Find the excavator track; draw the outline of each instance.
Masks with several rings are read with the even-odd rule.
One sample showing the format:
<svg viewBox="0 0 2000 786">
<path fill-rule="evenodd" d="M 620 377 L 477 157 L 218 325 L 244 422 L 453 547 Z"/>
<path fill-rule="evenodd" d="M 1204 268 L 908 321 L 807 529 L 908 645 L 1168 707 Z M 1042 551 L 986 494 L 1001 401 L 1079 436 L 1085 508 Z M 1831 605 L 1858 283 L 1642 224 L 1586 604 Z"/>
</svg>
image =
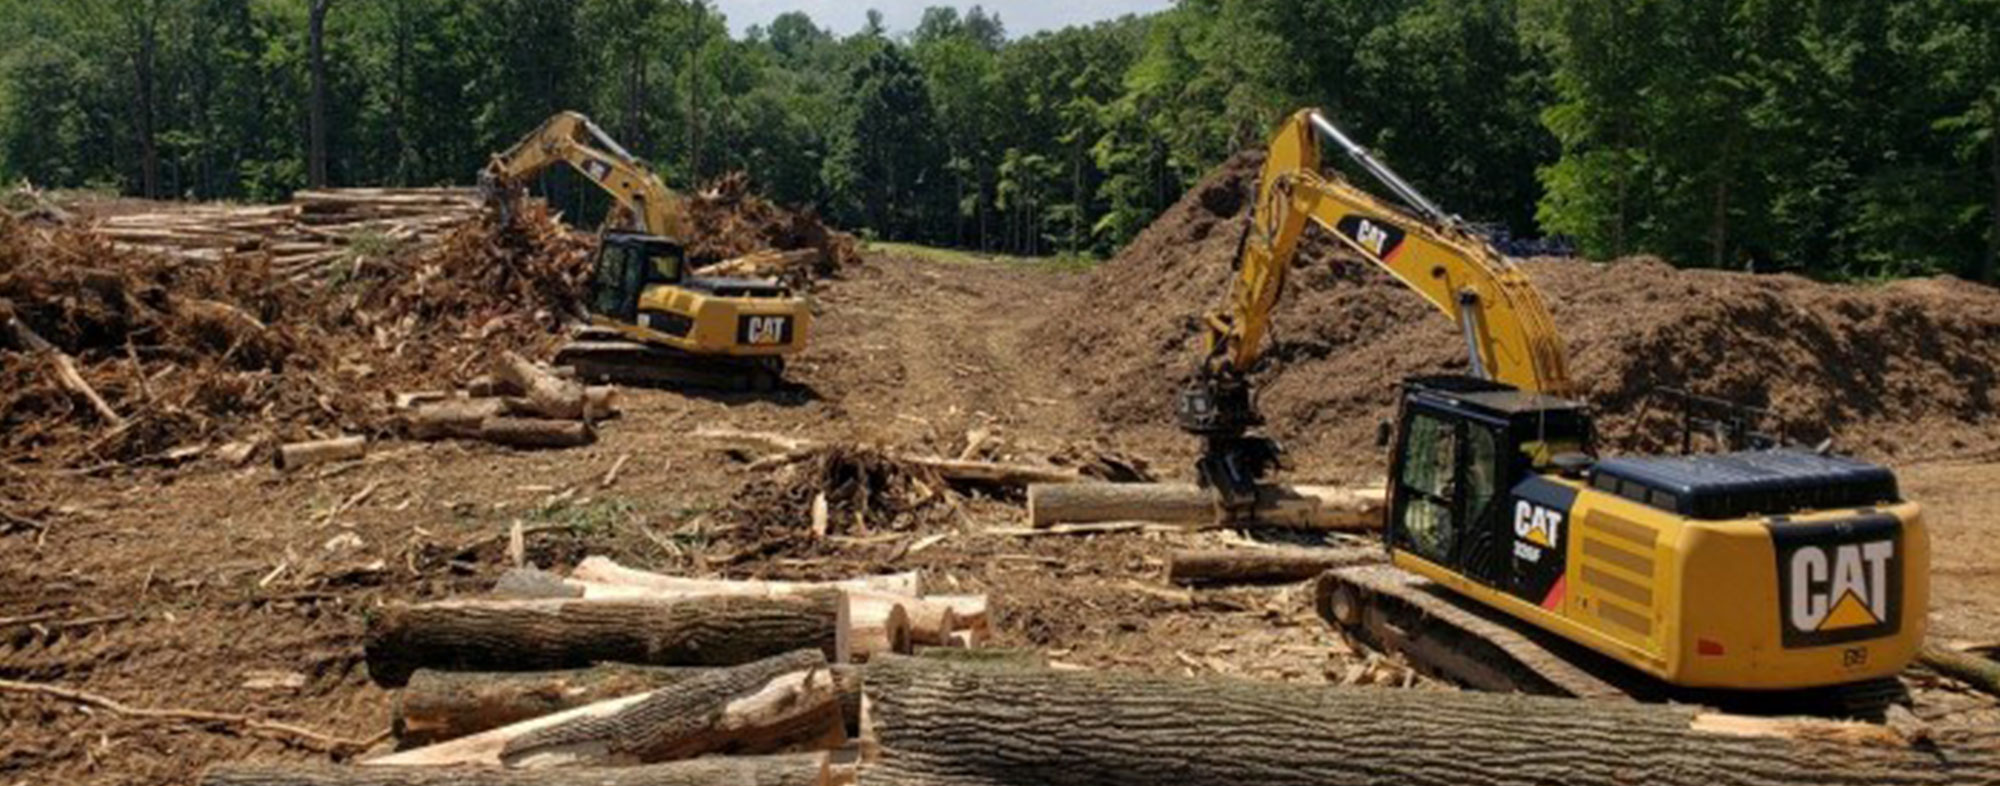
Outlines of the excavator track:
<svg viewBox="0 0 2000 786">
<path fill-rule="evenodd" d="M 1384 564 L 1331 570 L 1319 581 L 1316 602 L 1320 616 L 1368 646 L 1404 657 L 1425 674 L 1478 690 L 1613 701 L 1669 701 L 1704 705 L 1728 712 L 1759 715 L 1809 715 L 1880 721 L 1890 705 L 1907 701 L 1907 691 L 1898 679 L 1889 678 L 1808 691 L 1750 692 L 1676 688 L 1576 644 L 1458 596 L 1430 580 Z"/>
<path fill-rule="evenodd" d="M 685 387 L 734 392 L 768 392 L 777 388 L 781 381 L 782 361 L 774 358 L 703 356 L 627 340 L 616 332 L 593 328 L 581 331 L 557 351 L 554 364 L 574 369 L 579 379 L 589 382 L 648 387 Z"/>
</svg>

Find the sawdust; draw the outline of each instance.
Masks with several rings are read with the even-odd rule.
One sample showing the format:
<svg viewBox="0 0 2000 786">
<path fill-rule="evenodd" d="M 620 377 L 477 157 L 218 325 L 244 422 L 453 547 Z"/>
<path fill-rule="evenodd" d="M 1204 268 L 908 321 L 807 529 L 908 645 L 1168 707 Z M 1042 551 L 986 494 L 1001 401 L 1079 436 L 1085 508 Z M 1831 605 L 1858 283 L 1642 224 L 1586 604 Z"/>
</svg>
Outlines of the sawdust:
<svg viewBox="0 0 2000 786">
<path fill-rule="evenodd" d="M 1765 429 L 1808 444 L 1832 437 L 1838 448 L 1886 458 L 1955 455 L 2000 447 L 2000 418 L 1994 417 L 1994 381 L 2000 374 L 2000 292 L 1946 276 L 1876 285 L 1826 284 L 1795 277 L 1680 270 L 1653 259 L 1633 259 L 1605 265 L 1571 260 L 1532 260 L 1524 267 L 1545 294 L 1570 353 L 1572 376 L 1583 384 L 1607 449 L 1650 452 L 1678 443 L 1678 412 L 1658 391 L 1674 386 L 1771 410 Z M 1343 264 L 1330 242 L 1305 243 L 1280 308 L 1269 367 L 1259 373 L 1261 411 L 1293 453 L 1328 462 L 1379 463 L 1372 436 L 1378 422 L 1393 415 L 1396 382 L 1414 374 L 1465 371 L 1464 348 L 1454 328 L 1414 293 L 1364 263 Z M 1199 353 L 1198 315 L 1222 302 L 1262 158 L 1242 153 L 1201 183 L 1118 256 L 1090 275 L 1093 297 L 1048 324 L 1041 337 L 1089 380 L 1081 386 L 1098 416 L 1114 424 L 1160 423 L 1171 417 L 1172 396 Z"/>
</svg>

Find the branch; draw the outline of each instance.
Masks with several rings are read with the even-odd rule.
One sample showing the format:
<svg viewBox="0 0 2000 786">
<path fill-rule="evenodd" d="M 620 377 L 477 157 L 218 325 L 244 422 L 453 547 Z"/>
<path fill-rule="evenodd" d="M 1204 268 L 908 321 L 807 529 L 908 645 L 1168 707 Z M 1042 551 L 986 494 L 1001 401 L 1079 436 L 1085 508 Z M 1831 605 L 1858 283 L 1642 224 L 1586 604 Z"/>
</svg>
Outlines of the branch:
<svg viewBox="0 0 2000 786">
<path fill-rule="evenodd" d="M 332 736 L 294 725 L 236 714 L 193 710 L 132 707 L 102 695 L 57 686 L 0 679 L 0 693 L 14 693 L 45 696 L 94 707 L 125 717 L 176 721 L 225 729 L 231 733 L 264 737 L 335 755 L 348 755 L 365 750 L 388 738 L 391 731 L 385 730 L 368 739 L 360 740 Z"/>
</svg>

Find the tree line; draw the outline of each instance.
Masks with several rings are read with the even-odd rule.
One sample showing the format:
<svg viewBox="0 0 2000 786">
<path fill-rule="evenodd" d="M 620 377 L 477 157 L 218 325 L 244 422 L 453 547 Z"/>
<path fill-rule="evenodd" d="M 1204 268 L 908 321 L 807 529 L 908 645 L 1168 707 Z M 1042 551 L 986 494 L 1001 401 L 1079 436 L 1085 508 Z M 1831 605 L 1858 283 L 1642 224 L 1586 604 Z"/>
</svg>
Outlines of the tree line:
<svg viewBox="0 0 2000 786">
<path fill-rule="evenodd" d="M 161 198 L 269 200 L 306 185 L 466 184 L 485 160 L 559 109 L 582 109 L 681 187 L 742 169 L 764 194 L 881 238 L 1023 254 L 1111 254 L 1232 152 L 1257 145 L 1295 107 L 1319 106 L 1449 209 L 1520 236 L 1565 235 L 1592 257 L 1655 253 L 1684 264 L 1805 272 L 1828 277 L 1883 277 L 1947 272 L 1993 281 L 2000 230 L 2000 0 L 1184 0 L 1160 13 L 1011 38 L 997 12 L 930 8 L 913 31 L 888 32 L 877 13 L 858 31 L 835 32 L 792 12 L 733 37 L 721 13 L 696 0 L 0 0 L 0 177 Z"/>
</svg>

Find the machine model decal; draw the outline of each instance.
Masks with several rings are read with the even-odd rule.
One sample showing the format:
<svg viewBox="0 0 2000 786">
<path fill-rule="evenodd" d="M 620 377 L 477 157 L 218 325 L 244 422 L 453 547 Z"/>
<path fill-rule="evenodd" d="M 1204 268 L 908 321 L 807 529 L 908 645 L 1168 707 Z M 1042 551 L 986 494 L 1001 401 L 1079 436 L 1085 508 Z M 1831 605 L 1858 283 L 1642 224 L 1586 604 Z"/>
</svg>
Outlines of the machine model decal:
<svg viewBox="0 0 2000 786">
<path fill-rule="evenodd" d="M 1787 649 L 1849 642 L 1892 634 L 1899 628 L 1902 600 L 1901 574 L 1902 552 L 1900 521 L 1889 515 L 1871 515 L 1838 521 L 1802 523 L 1777 521 L 1767 524 L 1775 545 L 1780 592 L 1782 640 Z"/>
<path fill-rule="evenodd" d="M 1508 521 L 1512 553 L 1512 580 L 1510 590 L 1517 596 L 1536 604 L 1552 608 L 1561 604 L 1570 511 L 1575 501 L 1576 490 L 1543 478 L 1534 477 L 1514 486 Z"/>
<path fill-rule="evenodd" d="M 1350 215 L 1341 219 L 1336 227 L 1338 231 L 1374 256 L 1387 260 L 1392 258 L 1400 248 L 1405 238 L 1404 230 L 1363 217 Z"/>
</svg>

